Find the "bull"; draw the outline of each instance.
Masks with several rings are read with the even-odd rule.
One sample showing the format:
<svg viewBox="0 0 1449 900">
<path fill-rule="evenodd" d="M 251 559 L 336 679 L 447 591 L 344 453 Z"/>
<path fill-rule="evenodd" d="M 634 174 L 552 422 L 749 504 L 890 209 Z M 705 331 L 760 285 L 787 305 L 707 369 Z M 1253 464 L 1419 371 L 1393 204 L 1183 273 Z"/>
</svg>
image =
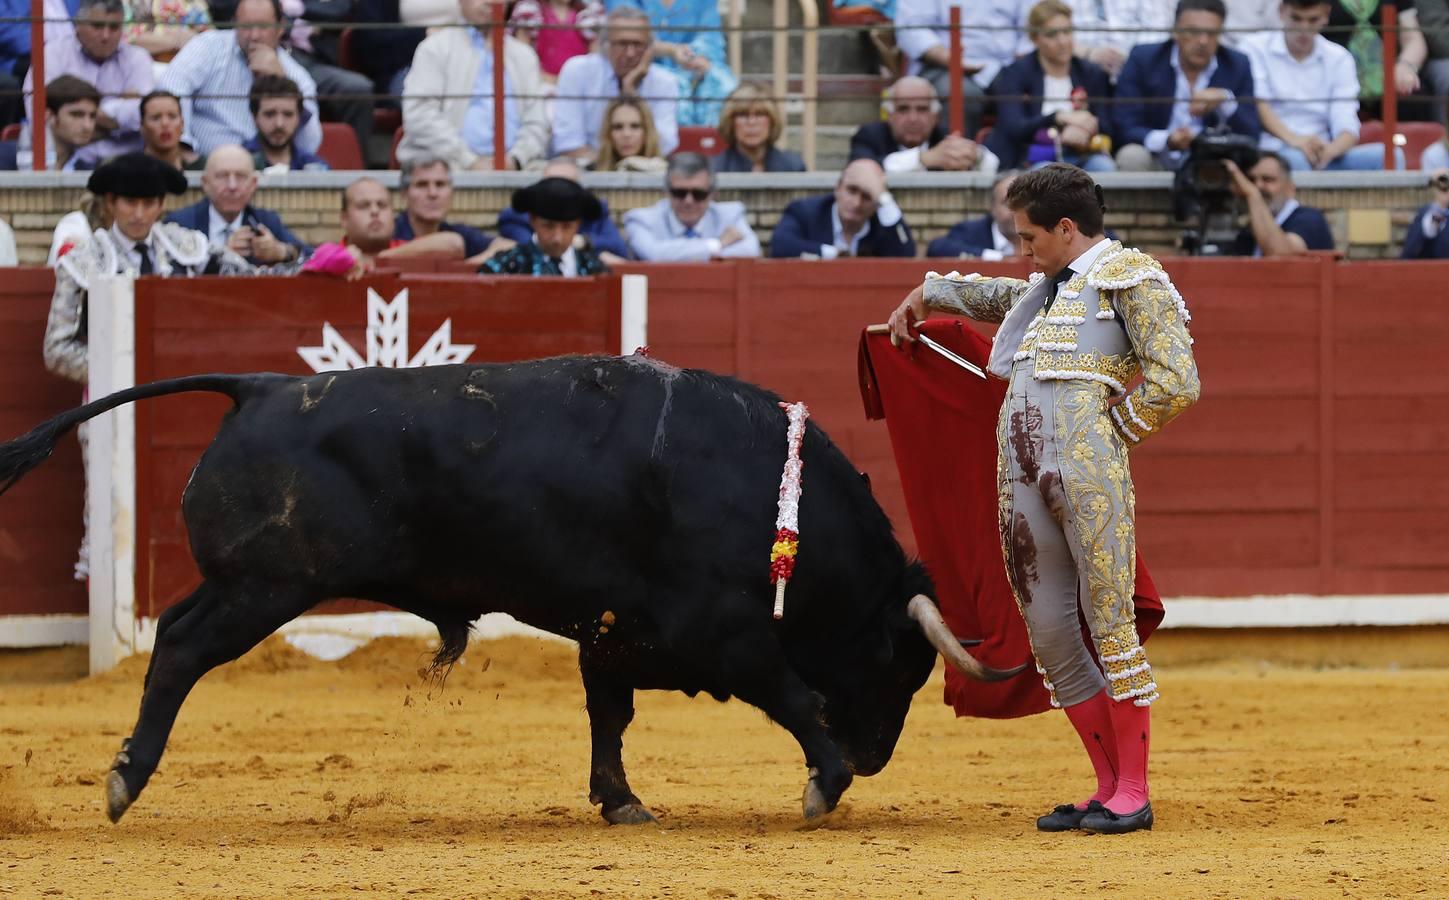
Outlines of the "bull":
<svg viewBox="0 0 1449 900">
<path fill-rule="evenodd" d="M 201 585 L 160 616 L 136 724 L 104 782 L 108 814 L 113 823 L 136 801 L 157 766 L 183 700 L 204 673 L 243 654 L 291 620 L 331 597 L 379 601 L 431 621 L 441 637 L 433 665 L 446 668 L 465 651 L 471 622 L 493 610 L 576 642 L 591 731 L 590 799 L 610 824 L 654 821 L 627 781 L 621 749 L 637 689 L 675 690 L 749 702 L 794 735 L 808 768 L 802 811 L 808 820 L 832 811 L 855 776 L 878 773 L 893 753 L 913 696 L 929 677 L 937 652 L 971 678 L 1000 681 L 1022 671 L 990 669 L 966 652 L 941 619 L 927 570 L 907 557 L 865 481 L 820 428 L 810 423 L 800 449 L 806 475 L 800 518 L 802 541 L 783 621 L 773 620 L 768 565 L 788 425 L 774 395 L 741 381 L 699 370 L 680 369 L 639 357 L 563 357 L 523 363 L 359 370 L 302 377 L 267 374 L 189 376 L 131 388 L 61 414 L 0 448 L 0 494 L 50 454 L 59 438 L 81 422 L 131 401 L 190 391 L 219 392 L 234 401 L 184 489 L 183 512 Z"/>
</svg>

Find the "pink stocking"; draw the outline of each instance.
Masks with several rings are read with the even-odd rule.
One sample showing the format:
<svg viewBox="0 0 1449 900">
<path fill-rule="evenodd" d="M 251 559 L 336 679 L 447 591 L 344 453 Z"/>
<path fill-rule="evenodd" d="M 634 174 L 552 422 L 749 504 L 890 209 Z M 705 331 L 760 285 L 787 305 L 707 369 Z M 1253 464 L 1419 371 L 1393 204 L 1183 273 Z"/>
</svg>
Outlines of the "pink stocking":
<svg viewBox="0 0 1449 900">
<path fill-rule="evenodd" d="M 1091 761 L 1097 778 L 1097 789 L 1088 800 L 1077 804 L 1078 809 L 1085 810 L 1090 801 L 1106 803 L 1118 789 L 1118 743 L 1115 737 L 1113 716 L 1109 708 L 1111 704 L 1104 689 L 1085 701 L 1065 708 L 1065 712 L 1079 735 Z"/>
<path fill-rule="evenodd" d="M 1136 706 L 1130 698 L 1120 701 L 1109 701 L 1110 717 L 1117 739 L 1116 757 L 1120 762 L 1119 777 L 1115 793 L 1104 805 L 1113 812 L 1122 815 L 1137 812 L 1149 801 L 1148 778 L 1148 758 L 1150 738 L 1150 706 Z"/>
</svg>

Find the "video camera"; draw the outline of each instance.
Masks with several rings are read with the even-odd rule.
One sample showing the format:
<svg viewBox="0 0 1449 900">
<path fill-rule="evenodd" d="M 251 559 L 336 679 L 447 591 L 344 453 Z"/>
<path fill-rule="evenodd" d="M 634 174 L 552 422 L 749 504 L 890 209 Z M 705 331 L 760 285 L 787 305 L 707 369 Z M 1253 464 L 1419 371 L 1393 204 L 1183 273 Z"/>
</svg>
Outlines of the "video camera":
<svg viewBox="0 0 1449 900">
<path fill-rule="evenodd" d="M 1174 213 L 1177 221 L 1190 223 L 1180 239 L 1183 251 L 1191 255 L 1221 255 L 1223 247 L 1231 244 L 1235 238 L 1233 180 L 1223 162 L 1231 161 L 1246 173 L 1259 159 L 1256 139 L 1231 132 L 1224 127 L 1205 130 L 1192 140 L 1187 157 L 1175 175 L 1173 190 Z"/>
</svg>

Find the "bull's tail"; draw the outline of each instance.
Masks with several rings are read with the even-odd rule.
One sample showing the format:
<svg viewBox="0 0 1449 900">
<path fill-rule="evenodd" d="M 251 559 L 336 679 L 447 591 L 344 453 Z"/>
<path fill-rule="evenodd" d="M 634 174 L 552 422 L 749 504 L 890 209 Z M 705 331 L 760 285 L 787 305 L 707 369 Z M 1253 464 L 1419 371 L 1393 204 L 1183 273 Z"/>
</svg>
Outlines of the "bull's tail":
<svg viewBox="0 0 1449 900">
<path fill-rule="evenodd" d="M 24 435 L 0 446 L 0 496 L 51 455 L 58 440 L 79 424 L 117 407 L 134 401 L 177 393 L 201 391 L 225 394 L 239 406 L 250 396 L 281 381 L 292 381 L 292 376 L 264 373 L 238 375 L 218 374 L 198 375 L 160 381 L 123 390 L 61 414 L 43 423 Z"/>
</svg>

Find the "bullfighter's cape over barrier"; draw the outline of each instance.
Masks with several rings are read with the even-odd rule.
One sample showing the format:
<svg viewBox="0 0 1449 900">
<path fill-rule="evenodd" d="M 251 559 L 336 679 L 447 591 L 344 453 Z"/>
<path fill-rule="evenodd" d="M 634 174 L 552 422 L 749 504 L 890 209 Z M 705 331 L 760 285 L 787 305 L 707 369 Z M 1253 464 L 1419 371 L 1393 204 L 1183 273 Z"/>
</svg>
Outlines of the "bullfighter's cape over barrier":
<svg viewBox="0 0 1449 900">
<path fill-rule="evenodd" d="M 982 379 L 941 354 L 918 344 L 905 353 L 892 346 L 888 333 L 868 329 L 862 333 L 858 359 L 861 395 L 868 418 L 886 420 L 907 506 L 921 556 L 933 578 L 941 611 L 955 634 L 980 636 L 985 642 L 973 651 L 984 660 L 1012 660 L 1030 657 L 1029 637 L 1006 578 L 996 517 L 996 423 L 1007 385 L 999 379 Z M 1050 696 L 1040 679 L 1023 677 L 1004 682 L 968 684 L 948 667 L 944 700 L 961 716 L 1008 718 L 1036 714 L 1051 709 Z M 920 332 L 947 350 L 984 369 L 992 343 L 963 321 L 941 318 L 921 323 Z M 1134 599 L 1138 634 L 1144 642 L 1164 617 L 1161 599 L 1139 555 Z"/>
</svg>

